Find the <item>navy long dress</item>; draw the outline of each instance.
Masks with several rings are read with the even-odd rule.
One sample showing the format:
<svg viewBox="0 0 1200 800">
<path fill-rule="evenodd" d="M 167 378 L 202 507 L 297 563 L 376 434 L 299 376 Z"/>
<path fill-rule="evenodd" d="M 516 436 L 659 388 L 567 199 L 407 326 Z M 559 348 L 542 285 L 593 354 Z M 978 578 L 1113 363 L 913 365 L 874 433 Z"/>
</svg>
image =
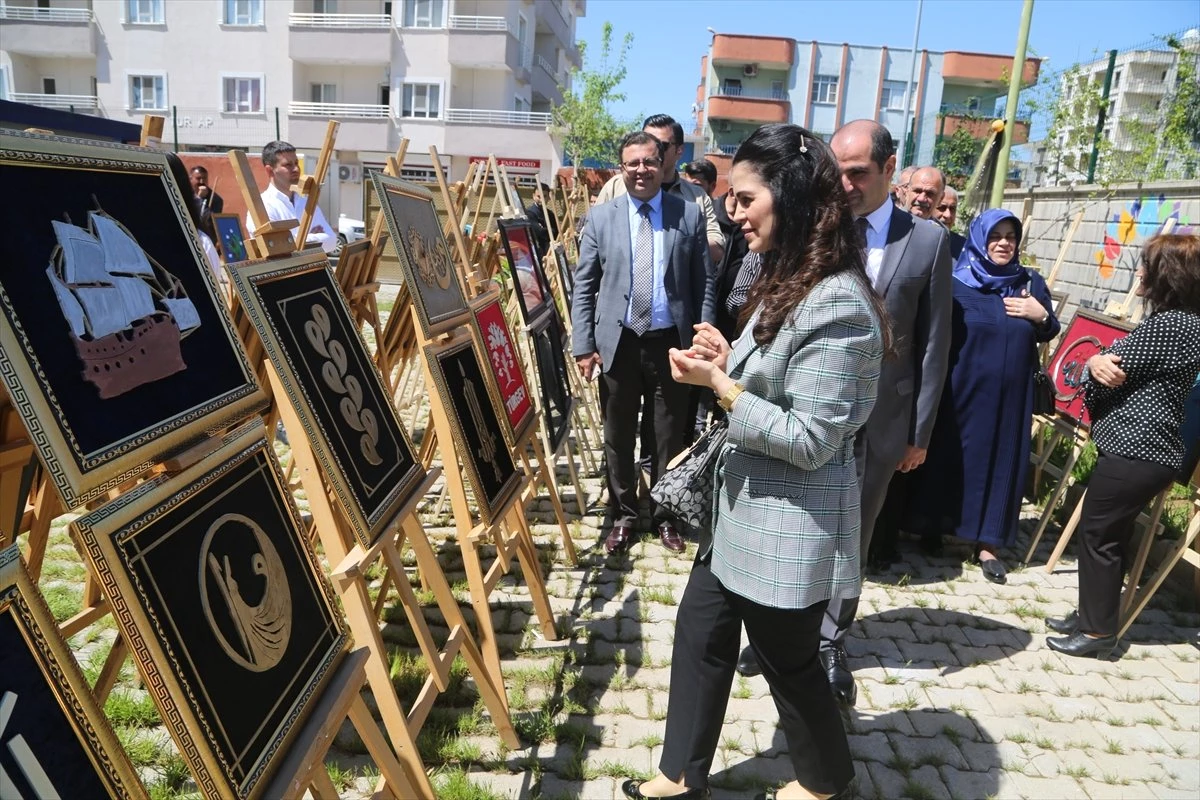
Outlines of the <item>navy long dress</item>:
<svg viewBox="0 0 1200 800">
<path fill-rule="evenodd" d="M 916 484 L 909 504 L 910 530 L 933 525 L 941 532 L 994 547 L 1010 546 L 1015 542 L 1021 499 L 1029 461 L 1036 343 L 1051 340 L 1060 330 L 1049 291 L 1040 275 L 1030 271 L 1029 292 L 1051 313 L 1046 326 L 1036 326 L 1026 319 L 1006 316 L 1002 295 L 953 281 L 952 339 L 949 370 L 925 464 L 913 474 Z"/>
</svg>

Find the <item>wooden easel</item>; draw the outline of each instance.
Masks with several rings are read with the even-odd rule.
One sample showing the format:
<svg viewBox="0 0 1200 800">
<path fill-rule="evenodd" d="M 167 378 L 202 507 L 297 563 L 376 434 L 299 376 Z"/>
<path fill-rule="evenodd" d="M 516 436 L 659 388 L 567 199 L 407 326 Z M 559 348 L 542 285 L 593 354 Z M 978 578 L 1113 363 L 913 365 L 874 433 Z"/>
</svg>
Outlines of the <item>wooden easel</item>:
<svg viewBox="0 0 1200 800">
<path fill-rule="evenodd" d="M 1080 210 L 1076 215 L 1071 224 L 1065 237 L 1061 243 L 1056 259 L 1049 273 L 1044 279 L 1048 288 L 1052 288 L 1062 265 L 1065 261 L 1066 255 L 1081 224 L 1085 213 L 1085 210 Z"/>
<path fill-rule="evenodd" d="M 334 120 L 329 120 L 315 172 L 303 178 L 298 192 L 306 199 L 305 208 L 301 215 L 296 240 L 297 249 L 303 249 L 307 240 L 320 196 L 320 189 L 325 179 L 340 123 Z M 335 230 L 331 235 L 337 235 Z"/>
<path fill-rule="evenodd" d="M 1068 489 L 1075 484 L 1076 480 L 1072 473 L 1090 438 L 1088 430 L 1061 414 L 1056 414 L 1053 419 L 1042 424 L 1051 428 L 1050 441 L 1043 442 L 1039 439 L 1039 450 L 1030 454 L 1033 471 L 1033 487 L 1036 495 L 1043 472 L 1055 479 L 1056 483 L 1042 510 L 1037 526 L 1023 560 L 1024 563 L 1030 563 L 1043 535 L 1058 506 Z M 1059 468 L 1049 460 L 1061 442 L 1069 442 L 1070 450 L 1063 465 Z M 1035 431 L 1033 435 L 1038 436 L 1039 431 Z"/>
<path fill-rule="evenodd" d="M 143 118 L 139 140 L 139 146 L 155 149 L 161 149 L 165 121 L 165 117 L 150 115 L 145 115 Z"/>
</svg>

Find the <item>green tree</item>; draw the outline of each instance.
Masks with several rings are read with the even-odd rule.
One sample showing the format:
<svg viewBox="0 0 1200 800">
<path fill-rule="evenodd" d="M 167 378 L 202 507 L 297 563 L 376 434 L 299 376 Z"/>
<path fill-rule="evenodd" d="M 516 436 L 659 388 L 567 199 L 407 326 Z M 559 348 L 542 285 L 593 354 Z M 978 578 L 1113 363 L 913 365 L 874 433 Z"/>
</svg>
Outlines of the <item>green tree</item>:
<svg viewBox="0 0 1200 800">
<path fill-rule="evenodd" d="M 951 136 L 940 138 L 935 147 L 934 165 L 941 169 L 946 176 L 948 184 L 958 189 L 963 189 L 975 168 L 978 159 L 986 140 L 975 138 L 966 125 L 958 127 Z M 968 121 L 979 117 L 969 116 Z"/>
<path fill-rule="evenodd" d="M 612 115 L 611 106 L 627 97 L 618 88 L 626 76 L 625 60 L 633 41 L 633 33 L 626 33 L 618 49 L 614 53 L 613 40 L 613 25 L 607 21 L 602 28 L 598 65 L 589 62 L 587 42 L 578 43 L 583 67 L 571 70 L 571 89 L 562 88 L 563 101 L 553 109 L 554 129 L 562 137 L 565 156 L 579 169 L 583 161 L 591 159 L 610 164 L 614 159 L 613 148 L 624 132 L 624 126 Z"/>
</svg>

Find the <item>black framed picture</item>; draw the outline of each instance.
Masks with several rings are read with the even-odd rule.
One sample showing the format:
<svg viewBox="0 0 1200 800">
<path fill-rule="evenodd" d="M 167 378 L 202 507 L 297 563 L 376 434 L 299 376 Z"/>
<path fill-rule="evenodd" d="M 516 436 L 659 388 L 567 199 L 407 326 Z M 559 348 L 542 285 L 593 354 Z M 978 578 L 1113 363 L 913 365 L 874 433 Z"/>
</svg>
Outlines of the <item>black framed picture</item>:
<svg viewBox="0 0 1200 800">
<path fill-rule="evenodd" d="M 232 323 L 164 154 L 139 148 L 5 131 L 0 136 L 0 210 L 7 232 L 0 261 L 0 376 L 67 508 L 72 508 L 131 478 L 165 455 L 212 430 L 250 415 L 265 401 Z"/>
<path fill-rule="evenodd" d="M 574 284 L 574 274 L 576 265 L 569 262 L 564 244 L 556 241 L 552 246 L 552 252 L 557 268 L 564 301 L 566 307 L 565 312 L 571 314 Z"/>
<path fill-rule="evenodd" d="M 552 294 L 540 260 L 529 221 L 524 219 L 500 220 L 498 224 L 522 314 L 526 327 L 531 325 L 553 307 Z"/>
<path fill-rule="evenodd" d="M 348 308 L 323 254 L 311 253 L 280 260 L 247 262 L 231 268 L 235 289 L 276 370 L 290 402 L 307 429 L 310 444 L 351 525 L 357 540 L 367 549 L 388 528 L 426 475 Z"/>
<path fill-rule="evenodd" d="M 349 639 L 259 419 L 224 437 L 221 448 L 177 475 L 155 479 L 71 523 L 74 534 L 95 569 L 141 675 L 202 794 L 209 798 L 260 798 L 294 734 L 318 702 L 323 685 L 344 654 Z"/>
<path fill-rule="evenodd" d="M 432 194 L 423 188 L 374 171 L 371 176 L 388 229 L 393 247 L 399 259 L 404 279 L 414 303 L 423 334 L 427 339 L 464 323 L 470 312 L 457 272 L 456 266 L 434 206 Z"/>
<path fill-rule="evenodd" d="M 454 430 L 454 445 L 463 464 L 484 524 L 489 524 L 502 516 L 520 484 L 520 473 L 506 442 L 501 423 L 488 389 L 472 339 L 466 338 L 447 344 L 426 346 L 424 351 L 441 403 Z"/>
<path fill-rule="evenodd" d="M 557 452 L 569 430 L 570 414 L 573 408 L 574 398 L 570 391 L 562 329 L 556 313 L 550 313 L 529 332 L 534 346 L 534 353 L 537 364 L 544 425 L 553 452 Z"/>
<path fill-rule="evenodd" d="M 92 693 L 50 611 L 22 565 L 17 544 L 0 551 L 0 798 L 146 798 L 145 790 Z"/>
</svg>

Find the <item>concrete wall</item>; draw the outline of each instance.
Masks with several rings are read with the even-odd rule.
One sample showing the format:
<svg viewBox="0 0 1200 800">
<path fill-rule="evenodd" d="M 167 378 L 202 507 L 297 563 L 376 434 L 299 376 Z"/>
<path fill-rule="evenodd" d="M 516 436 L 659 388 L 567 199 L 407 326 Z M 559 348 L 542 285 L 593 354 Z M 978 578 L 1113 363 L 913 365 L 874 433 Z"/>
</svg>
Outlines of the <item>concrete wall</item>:
<svg viewBox="0 0 1200 800">
<path fill-rule="evenodd" d="M 1029 197 L 1033 199 L 1032 220 L 1026 235 L 1021 255 L 1035 258 L 1044 276 L 1048 276 L 1075 215 L 1082 209 L 1084 217 L 1059 271 L 1053 289 L 1069 293 L 1068 308 L 1064 317 L 1068 320 L 1079 306 L 1103 311 L 1110 301 L 1122 302 L 1131 285 L 1142 247 L 1168 217 L 1177 217 L 1175 232 L 1200 232 L 1200 186 L 1193 182 L 1174 181 L 1140 185 L 1130 184 L 1109 189 L 1099 186 L 1054 187 L 1006 191 L 1004 206 L 1020 216 L 1024 200 Z"/>
</svg>

